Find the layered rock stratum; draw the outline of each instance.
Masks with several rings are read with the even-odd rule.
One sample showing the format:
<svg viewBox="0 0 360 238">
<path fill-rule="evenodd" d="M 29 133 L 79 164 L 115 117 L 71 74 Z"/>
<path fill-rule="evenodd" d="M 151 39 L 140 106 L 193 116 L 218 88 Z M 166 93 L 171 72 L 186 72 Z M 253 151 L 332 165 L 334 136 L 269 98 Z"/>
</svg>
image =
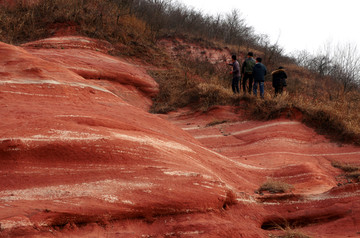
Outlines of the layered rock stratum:
<svg viewBox="0 0 360 238">
<path fill-rule="evenodd" d="M 332 161 L 359 164 L 360 150 L 356 146 L 335 144 L 302 123 L 300 112 L 293 112 L 293 119 L 281 118 L 270 121 L 250 121 L 232 107 L 216 107 L 206 113 L 195 113 L 184 109 L 161 116 L 148 113 L 153 97 L 159 90 L 157 83 L 147 73 L 147 66 L 109 55 L 112 48 L 110 43 L 82 37 L 69 36 L 51 38 L 25 44 L 20 47 L 0 43 L 0 100 L 1 104 L 0 161 L 0 237 L 26 236 L 30 237 L 274 237 L 287 228 L 298 229 L 312 237 L 356 237 L 360 235 L 360 184 L 339 182 L 340 170 L 331 166 Z M 269 178 L 283 180 L 293 185 L 291 192 L 280 194 L 259 193 L 255 190 Z"/>
</svg>

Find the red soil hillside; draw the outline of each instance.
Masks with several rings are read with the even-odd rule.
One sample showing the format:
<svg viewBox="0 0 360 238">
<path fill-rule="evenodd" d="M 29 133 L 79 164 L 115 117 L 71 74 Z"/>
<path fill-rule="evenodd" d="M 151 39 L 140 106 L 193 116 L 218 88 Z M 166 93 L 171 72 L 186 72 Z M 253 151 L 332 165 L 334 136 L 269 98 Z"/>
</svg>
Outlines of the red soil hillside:
<svg viewBox="0 0 360 238">
<path fill-rule="evenodd" d="M 159 45 L 167 51 L 171 56 L 176 58 L 180 57 L 184 57 L 187 59 L 190 57 L 194 59 L 199 59 L 203 61 L 207 61 L 214 64 L 226 61 L 229 58 L 230 52 L 228 49 L 217 49 L 209 47 L 205 47 L 194 43 L 190 44 L 182 39 L 163 39 L 159 41 Z"/>
<path fill-rule="evenodd" d="M 360 185 L 353 183 L 339 186 L 341 171 L 331 165 L 332 161 L 358 163 L 360 156 L 359 147 L 336 145 L 299 122 L 283 119 L 265 122 L 247 121 L 231 107 L 218 107 L 205 114 L 190 113 L 184 110 L 161 116 L 149 114 L 150 98 L 158 92 L 158 87 L 142 65 L 135 65 L 107 54 L 111 47 L 108 43 L 80 37 L 57 37 L 30 43 L 20 47 L 0 43 L 0 99 L 1 105 L 0 164 L 0 237 L 24 236 L 29 237 L 164 237 L 266 237 L 280 233 L 273 230 L 273 225 L 296 227 L 312 237 L 355 237 L 360 235 Z M 293 185 L 292 192 L 283 194 L 254 193 L 264 181 L 269 177 L 283 180 Z"/>
</svg>

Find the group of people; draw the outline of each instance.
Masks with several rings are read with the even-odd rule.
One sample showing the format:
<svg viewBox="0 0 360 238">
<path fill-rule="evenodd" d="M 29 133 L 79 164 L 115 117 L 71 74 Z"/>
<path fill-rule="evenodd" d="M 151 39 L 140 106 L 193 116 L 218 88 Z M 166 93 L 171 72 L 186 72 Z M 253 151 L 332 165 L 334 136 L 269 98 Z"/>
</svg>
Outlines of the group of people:
<svg viewBox="0 0 360 238">
<path fill-rule="evenodd" d="M 253 58 L 253 52 L 249 52 L 240 69 L 240 65 L 237 59 L 236 55 L 232 55 L 232 63 L 230 64 L 234 69 L 229 73 L 233 75 L 232 85 L 232 89 L 234 93 L 240 93 L 240 89 L 239 85 L 241 85 L 241 78 L 242 80 L 242 86 L 244 94 L 246 94 L 246 90 L 250 95 L 253 91 L 253 95 L 257 96 L 257 90 L 259 86 L 260 94 L 261 98 L 264 98 L 264 89 L 265 75 L 267 74 L 267 70 L 266 66 L 262 62 L 262 58 L 258 57 L 255 61 Z M 287 76 L 285 72 L 283 67 L 280 67 L 272 73 L 272 84 L 275 90 L 275 96 L 283 92 L 283 88 L 287 86 L 286 81 Z M 248 87 L 246 86 L 248 81 Z"/>
</svg>

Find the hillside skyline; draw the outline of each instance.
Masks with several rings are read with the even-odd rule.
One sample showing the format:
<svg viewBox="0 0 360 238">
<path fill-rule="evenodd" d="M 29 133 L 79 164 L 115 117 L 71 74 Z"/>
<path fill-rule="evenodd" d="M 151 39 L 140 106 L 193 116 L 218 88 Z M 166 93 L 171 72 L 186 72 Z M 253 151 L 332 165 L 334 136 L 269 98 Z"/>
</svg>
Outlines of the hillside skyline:
<svg viewBox="0 0 360 238">
<path fill-rule="evenodd" d="M 285 49 L 286 53 L 305 50 L 311 53 L 315 53 L 326 45 L 344 45 L 349 44 L 358 46 L 360 41 L 360 34 L 353 30 L 354 22 L 360 22 L 360 17 L 355 8 L 351 7 L 355 0 L 347 0 L 343 2 L 322 0 L 314 1 L 306 0 L 296 3 L 284 0 L 267 1 L 265 0 L 257 0 L 255 8 L 253 2 L 245 1 L 232 1 L 228 0 L 220 1 L 204 1 L 178 0 L 178 2 L 205 14 L 216 15 L 218 14 L 225 15 L 235 9 L 240 11 L 241 15 L 249 26 L 252 26 L 257 34 L 265 34 L 269 36 L 272 43 L 277 43 Z"/>
</svg>

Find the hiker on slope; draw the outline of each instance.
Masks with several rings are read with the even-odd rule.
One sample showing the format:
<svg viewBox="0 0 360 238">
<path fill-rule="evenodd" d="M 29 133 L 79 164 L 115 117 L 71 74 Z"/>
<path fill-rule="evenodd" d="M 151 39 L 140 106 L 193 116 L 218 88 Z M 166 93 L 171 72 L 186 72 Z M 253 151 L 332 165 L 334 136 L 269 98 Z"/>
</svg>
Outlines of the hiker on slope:
<svg viewBox="0 0 360 238">
<path fill-rule="evenodd" d="M 275 98 L 278 94 L 282 94 L 283 90 L 283 88 L 287 86 L 286 82 L 287 76 L 286 71 L 285 73 L 284 67 L 280 66 L 279 68 L 271 73 L 272 75 L 272 86 L 274 87 L 275 91 Z"/>
<path fill-rule="evenodd" d="M 232 55 L 232 63 L 230 64 L 233 68 L 233 70 L 229 73 L 233 75 L 232 84 L 232 90 L 234 94 L 238 93 L 239 95 L 239 88 L 240 74 L 240 66 L 238 61 L 237 60 L 236 55 Z"/>
<path fill-rule="evenodd" d="M 243 91 L 245 95 L 246 93 L 246 83 L 248 79 L 249 81 L 248 92 L 250 95 L 252 91 L 253 79 L 253 69 L 255 65 L 256 62 L 255 61 L 253 58 L 253 52 L 248 52 L 247 57 L 243 63 L 242 66 L 242 73 L 243 83 L 242 81 Z"/>
<path fill-rule="evenodd" d="M 264 96 L 264 87 L 265 75 L 267 74 L 267 70 L 265 66 L 260 62 L 262 62 L 262 58 L 256 58 L 256 63 L 253 70 L 254 84 L 253 92 L 256 97 L 257 95 L 257 85 L 259 85 L 260 91 L 260 95 L 263 100 Z"/>
</svg>

